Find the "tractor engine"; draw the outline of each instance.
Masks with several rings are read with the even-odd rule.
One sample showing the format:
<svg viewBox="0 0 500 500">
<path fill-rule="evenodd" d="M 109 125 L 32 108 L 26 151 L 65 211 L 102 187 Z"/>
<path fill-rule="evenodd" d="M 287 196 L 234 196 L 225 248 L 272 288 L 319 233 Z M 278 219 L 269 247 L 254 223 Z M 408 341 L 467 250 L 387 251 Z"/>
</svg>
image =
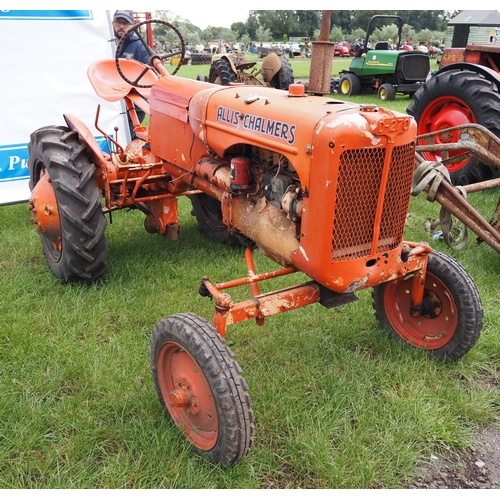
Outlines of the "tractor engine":
<svg viewBox="0 0 500 500">
<path fill-rule="evenodd" d="M 370 286 L 376 281 L 393 279 L 400 263 L 400 250 L 411 188 L 415 149 L 415 123 L 410 117 L 372 105 L 360 105 L 305 94 L 303 85 L 292 85 L 288 92 L 247 86 L 218 87 L 202 82 L 190 82 L 188 86 L 175 85 L 175 77 L 157 82 L 151 93 L 151 151 L 168 162 L 164 166 L 178 178 L 192 173 L 191 185 L 221 201 L 222 221 L 233 235 L 240 234 L 253 241 L 263 253 L 282 265 L 296 267 L 323 285 L 337 292 L 351 291 Z M 345 269 L 352 269 L 351 275 L 346 277 Z"/>
</svg>

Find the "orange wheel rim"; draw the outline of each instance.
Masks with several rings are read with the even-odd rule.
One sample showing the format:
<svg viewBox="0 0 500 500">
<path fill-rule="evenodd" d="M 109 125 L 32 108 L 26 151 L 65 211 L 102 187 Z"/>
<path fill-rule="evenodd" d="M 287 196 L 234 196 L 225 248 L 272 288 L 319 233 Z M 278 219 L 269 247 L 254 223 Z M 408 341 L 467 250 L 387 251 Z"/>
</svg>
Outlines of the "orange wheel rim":
<svg viewBox="0 0 500 500">
<path fill-rule="evenodd" d="M 59 212 L 55 191 L 49 175 L 46 170 L 42 170 L 39 181 L 35 186 L 32 192 L 30 200 L 32 208 L 32 219 L 41 234 L 51 245 L 51 250 L 55 257 L 58 257 L 62 249 L 62 235 Z"/>
<path fill-rule="evenodd" d="M 172 418 L 177 426 L 182 430 L 185 437 L 197 448 L 203 450 L 211 450 L 217 442 L 219 425 L 216 408 L 212 392 L 202 370 L 189 353 L 177 343 L 170 342 L 163 345 L 160 349 L 158 355 L 157 371 L 158 381 L 162 397 Z"/>
<path fill-rule="evenodd" d="M 455 303 L 446 285 L 431 273 L 427 272 L 424 297 L 424 304 L 431 313 L 427 312 L 418 317 L 411 317 L 410 311 L 412 279 L 400 279 L 386 284 L 384 296 L 384 307 L 388 320 L 398 335 L 413 346 L 422 349 L 433 350 L 441 348 L 451 340 L 457 328 L 458 316 Z"/>
</svg>

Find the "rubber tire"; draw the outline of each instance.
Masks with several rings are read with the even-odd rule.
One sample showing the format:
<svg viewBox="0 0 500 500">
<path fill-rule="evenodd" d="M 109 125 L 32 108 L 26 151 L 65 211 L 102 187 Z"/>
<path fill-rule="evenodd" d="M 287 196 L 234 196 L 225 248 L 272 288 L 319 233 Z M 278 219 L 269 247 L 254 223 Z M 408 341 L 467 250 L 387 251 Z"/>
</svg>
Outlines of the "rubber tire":
<svg viewBox="0 0 500 500">
<path fill-rule="evenodd" d="M 104 272 L 106 267 L 107 241 L 105 236 L 106 220 L 101 208 L 102 192 L 97 186 L 95 176 L 95 166 L 88 158 L 85 144 L 80 143 L 78 133 L 65 127 L 50 126 L 39 129 L 31 134 L 28 146 L 28 166 L 30 174 L 29 186 L 32 191 L 40 177 L 42 169 L 47 169 L 54 190 L 59 213 L 61 234 L 61 251 L 57 250 L 49 240 L 40 233 L 44 252 L 49 266 L 55 275 L 64 282 L 80 281 L 89 283 L 99 278 Z"/>
<path fill-rule="evenodd" d="M 283 57 L 280 57 L 281 65 L 280 69 L 270 82 L 272 87 L 277 89 L 284 90 L 288 90 L 290 85 L 294 83 L 293 69 L 292 68 L 290 62 Z"/>
<path fill-rule="evenodd" d="M 255 432 L 251 398 L 248 393 L 248 386 L 241 374 L 241 369 L 224 340 L 207 321 L 193 314 L 188 313 L 173 315 L 159 322 L 152 332 L 150 347 L 150 361 L 151 371 L 157 393 L 164 409 L 177 426 L 184 427 L 183 419 L 187 420 L 185 427 L 185 436 L 190 441 L 197 453 L 213 463 L 227 467 L 236 463 L 246 456 L 252 446 Z M 179 380 L 184 381 L 185 387 L 190 388 L 189 381 L 200 375 L 193 375 L 189 368 L 197 364 L 204 377 L 204 388 L 211 392 L 211 405 L 215 406 L 217 429 L 215 436 L 203 442 L 204 447 L 212 446 L 209 450 L 198 447 L 197 432 L 186 436 L 190 429 L 200 430 L 198 436 L 209 432 L 203 427 L 195 427 L 200 423 L 197 417 L 191 414 L 190 409 L 176 409 L 168 396 L 172 387 L 180 387 Z M 181 363 L 167 365 L 173 372 L 159 373 L 158 368 L 159 361 L 167 349 L 173 352 L 173 356 L 183 356 L 189 360 L 184 373 Z M 202 412 L 209 409 L 200 407 Z"/>
<path fill-rule="evenodd" d="M 346 73 L 341 77 L 339 85 L 339 93 L 342 95 L 351 96 L 355 96 L 360 94 L 361 90 L 361 82 L 358 76 L 354 74 L 350 73 Z"/>
<path fill-rule="evenodd" d="M 227 226 L 223 223 L 221 207 L 221 202 L 215 198 L 213 198 L 204 193 L 194 195 L 190 195 L 189 198 L 191 200 L 192 208 L 191 214 L 196 217 L 197 221 L 202 232 L 207 236 L 213 239 L 217 240 L 230 246 L 239 246 L 242 240 L 236 235 L 232 235 L 229 231 Z"/>
<path fill-rule="evenodd" d="M 212 63 L 210 68 L 209 77 L 209 82 L 214 83 L 225 86 L 229 86 L 230 83 L 237 83 L 237 76 L 232 67 L 229 61 L 225 58 L 220 58 Z"/>
<path fill-rule="evenodd" d="M 414 348 L 426 350 L 431 358 L 453 361 L 465 355 L 476 343 L 480 335 L 483 322 L 483 310 L 478 290 L 470 276 L 460 264 L 447 255 L 438 251 L 432 251 L 428 257 L 425 287 L 425 293 L 441 291 L 444 296 L 439 296 L 443 309 L 436 319 L 426 317 L 412 318 L 409 313 L 409 304 L 412 279 L 401 279 L 375 286 L 372 292 L 373 305 L 375 315 L 381 326 L 397 338 L 410 344 Z M 446 318 L 442 315 L 452 311 L 456 317 L 456 325 L 449 339 L 445 342 L 439 338 L 428 340 L 427 346 L 420 344 L 422 334 L 443 334 L 441 325 Z M 405 339 L 404 334 L 411 336 L 414 340 Z M 435 332 L 430 331 L 433 327 Z"/>
<path fill-rule="evenodd" d="M 381 85 L 378 91 L 378 97 L 380 100 L 391 101 L 395 100 L 396 94 L 396 90 L 394 86 L 391 84 L 387 83 L 382 85 Z"/>
<path fill-rule="evenodd" d="M 494 84 L 474 72 L 467 70 L 450 70 L 435 76 L 431 78 L 415 92 L 413 99 L 407 109 L 407 113 L 414 117 L 417 122 L 417 133 L 422 134 L 426 132 L 425 124 L 418 122 L 426 110 L 436 99 L 448 96 L 459 99 L 465 102 L 472 112 L 477 123 L 485 127 L 498 137 L 500 137 L 500 97 Z M 451 181 L 453 185 L 465 185 L 490 179 L 499 173 L 472 157 L 468 163 L 461 168 L 450 172 Z M 435 155 L 430 153 L 423 153 L 422 156 L 427 160 L 436 160 Z"/>
<path fill-rule="evenodd" d="M 212 54 L 199 53 L 197 54 L 192 54 L 191 57 L 191 64 L 194 65 L 200 65 L 211 64 L 212 56 Z"/>
</svg>

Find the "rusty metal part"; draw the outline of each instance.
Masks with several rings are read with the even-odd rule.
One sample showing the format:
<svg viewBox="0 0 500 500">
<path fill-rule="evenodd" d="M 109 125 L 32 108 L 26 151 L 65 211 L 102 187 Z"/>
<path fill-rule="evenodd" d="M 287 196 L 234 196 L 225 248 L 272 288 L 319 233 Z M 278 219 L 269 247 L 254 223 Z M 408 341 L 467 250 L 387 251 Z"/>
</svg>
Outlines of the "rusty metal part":
<svg viewBox="0 0 500 500">
<path fill-rule="evenodd" d="M 296 268 L 290 266 L 266 273 L 256 274 L 252 255 L 253 249 L 247 247 L 245 256 L 248 273 L 247 277 L 215 284 L 211 283 L 207 276 L 203 277 L 199 293 L 204 296 L 211 296 L 216 300 L 214 322 L 217 332 L 224 338 L 228 326 L 252 319 L 260 326 L 264 324 L 264 319 L 268 317 L 312 304 L 318 302 L 328 308 L 339 306 L 357 299 L 353 293 L 337 293 L 324 287 L 315 281 L 311 281 L 286 288 L 263 294 L 259 293 L 258 282 L 298 272 Z M 412 289 L 410 297 L 411 303 L 411 312 L 416 316 L 424 311 L 427 304 L 423 304 L 426 266 L 426 257 L 432 250 L 427 243 L 416 244 L 408 242 L 403 245 L 409 254 L 409 258 L 414 258 L 418 264 L 417 268 L 408 269 L 409 273 L 414 273 Z M 252 298 L 235 304 L 232 299 L 224 290 L 249 284 Z"/>
<path fill-rule="evenodd" d="M 496 229 L 497 221 L 490 223 L 464 198 L 464 194 L 492 188 L 500 185 L 500 178 L 460 187 L 452 186 L 444 166 L 449 158 L 448 151 L 462 151 L 462 157 L 473 156 L 482 162 L 500 169 L 500 140 L 483 126 L 476 124 L 468 124 L 418 136 L 418 141 L 420 145 L 416 148 L 418 152 L 429 151 L 438 151 L 443 153 L 443 163 L 427 162 L 417 153 L 416 158 L 416 168 L 413 181 L 414 189 L 412 193 L 415 196 L 424 191 L 428 193 L 428 200 L 440 203 L 444 209 L 455 217 L 495 250 L 500 253 L 500 232 Z M 450 135 L 458 131 L 460 141 L 453 143 L 435 144 L 436 136 Z M 444 215 L 441 215 L 441 224 L 443 224 Z M 427 144 L 421 144 L 422 140 Z"/>
<path fill-rule="evenodd" d="M 332 66 L 334 54 L 334 43 L 328 41 L 330 31 L 331 17 L 332 11 L 323 11 L 321 24 L 319 41 L 315 41 L 311 42 L 313 47 L 311 58 L 310 74 L 309 79 L 308 92 L 319 95 L 330 94 L 330 89 Z"/>
<path fill-rule="evenodd" d="M 39 181 L 35 186 L 31 194 L 29 204 L 29 208 L 32 213 L 32 220 L 37 228 L 59 251 L 61 247 L 61 232 L 60 221 L 57 202 L 54 189 L 48 173 L 44 169 Z"/>
<path fill-rule="evenodd" d="M 449 163 L 471 156 L 492 167 L 496 167 L 500 169 L 500 141 L 495 135 L 484 127 L 478 124 L 466 124 L 420 135 L 418 135 L 416 152 L 442 152 L 442 158 L 441 163 L 446 166 Z M 453 136 L 458 134 L 458 142 L 442 142 Z M 459 155 L 449 156 L 449 151 L 464 151 Z"/>
</svg>

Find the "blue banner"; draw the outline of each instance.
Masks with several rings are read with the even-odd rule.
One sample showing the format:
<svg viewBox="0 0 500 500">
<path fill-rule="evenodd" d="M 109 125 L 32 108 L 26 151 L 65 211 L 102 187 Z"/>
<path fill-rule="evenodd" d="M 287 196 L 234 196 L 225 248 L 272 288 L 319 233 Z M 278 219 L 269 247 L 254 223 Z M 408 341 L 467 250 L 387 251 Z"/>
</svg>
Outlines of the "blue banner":
<svg viewBox="0 0 500 500">
<path fill-rule="evenodd" d="M 28 162 L 28 144 L 18 144 L 16 145 L 6 145 L 0 146 L 0 183 L 8 181 L 29 179 Z M 102 136 L 96 138 L 98 144 L 105 153 L 109 153 L 104 137 Z"/>
<path fill-rule="evenodd" d="M 91 10 L 0 10 L 0 20 L 80 20 L 92 20 L 93 18 Z"/>
</svg>

